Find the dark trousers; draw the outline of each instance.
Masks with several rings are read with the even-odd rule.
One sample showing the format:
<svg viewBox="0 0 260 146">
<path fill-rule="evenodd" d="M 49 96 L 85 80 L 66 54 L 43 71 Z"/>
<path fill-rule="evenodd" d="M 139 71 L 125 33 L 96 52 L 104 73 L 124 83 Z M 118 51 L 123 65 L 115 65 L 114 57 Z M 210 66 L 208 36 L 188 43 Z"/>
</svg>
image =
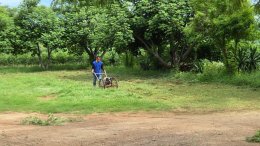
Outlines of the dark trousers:
<svg viewBox="0 0 260 146">
<path fill-rule="evenodd" d="M 97 79 L 99 83 L 100 82 L 102 78 L 102 75 L 98 74 L 100 75 L 97 75 L 93 74 L 93 86 L 96 86 L 96 83 Z"/>
</svg>

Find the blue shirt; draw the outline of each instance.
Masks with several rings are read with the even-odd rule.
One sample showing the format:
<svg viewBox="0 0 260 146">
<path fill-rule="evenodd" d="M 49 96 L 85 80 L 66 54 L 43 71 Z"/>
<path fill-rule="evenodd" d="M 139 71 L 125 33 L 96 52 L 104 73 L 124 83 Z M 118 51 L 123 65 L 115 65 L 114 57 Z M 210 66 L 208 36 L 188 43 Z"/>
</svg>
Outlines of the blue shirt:
<svg viewBox="0 0 260 146">
<path fill-rule="evenodd" d="M 103 62 L 102 61 L 98 61 L 97 63 L 97 61 L 93 61 L 92 65 L 92 69 L 94 69 L 94 72 L 97 73 L 102 73 L 103 67 Z"/>
</svg>

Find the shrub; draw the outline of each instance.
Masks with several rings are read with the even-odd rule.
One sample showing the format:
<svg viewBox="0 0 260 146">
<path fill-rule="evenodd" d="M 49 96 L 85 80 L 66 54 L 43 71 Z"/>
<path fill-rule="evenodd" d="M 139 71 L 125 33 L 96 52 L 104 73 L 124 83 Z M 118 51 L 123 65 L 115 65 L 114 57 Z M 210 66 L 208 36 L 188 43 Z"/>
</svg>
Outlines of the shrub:
<svg viewBox="0 0 260 146">
<path fill-rule="evenodd" d="M 260 53 L 258 52 L 256 47 L 251 47 L 247 48 L 243 47 L 244 48 L 239 48 L 235 53 L 234 51 L 234 56 L 237 66 L 238 71 L 249 72 L 253 72 L 251 71 L 257 70 L 258 67 L 260 62 Z"/>
<path fill-rule="evenodd" d="M 114 50 L 107 52 L 102 59 L 102 62 L 103 60 L 104 64 L 109 65 L 116 66 L 114 65 L 119 65 L 120 63 L 120 58 L 118 53 Z"/>
<path fill-rule="evenodd" d="M 218 79 L 222 77 L 226 72 L 224 64 L 221 62 L 214 62 L 216 61 L 211 62 L 207 60 L 205 60 L 201 63 L 203 63 L 202 72 L 202 74 L 200 74 L 199 80 L 204 81 L 208 81 L 214 79 Z"/>
<path fill-rule="evenodd" d="M 29 54 L 24 54 L 13 56 L 15 55 L 7 54 L 0 54 L 0 65 L 4 66 L 13 65 L 38 65 L 38 57 L 36 56 L 32 56 L 32 55 L 28 53 Z M 78 55 L 70 54 L 67 52 L 63 52 L 59 51 L 61 52 L 53 52 L 52 54 L 52 58 L 51 60 L 52 64 L 70 64 L 74 63 L 78 64 L 82 64 L 87 62 L 88 58 L 83 56 L 88 56 L 84 54 L 82 55 Z M 43 62 L 46 63 L 47 61 L 47 54 L 44 52 L 42 55 Z"/>
<path fill-rule="evenodd" d="M 195 72 L 196 73 L 203 73 L 203 63 L 200 59 L 199 61 L 195 61 L 193 65 L 193 69 L 191 71 Z"/>
<path fill-rule="evenodd" d="M 257 131 L 255 135 L 251 137 L 247 137 L 246 140 L 247 142 L 260 143 L 260 130 L 258 131 Z"/>
<path fill-rule="evenodd" d="M 33 116 L 28 117 L 24 119 L 23 119 L 21 123 L 25 125 L 32 125 L 47 126 L 52 126 L 61 125 L 67 120 L 62 118 L 56 117 L 52 114 L 49 114 L 47 120 L 43 120 L 37 117 Z"/>
<path fill-rule="evenodd" d="M 152 68 L 151 61 L 148 57 L 142 57 L 139 62 L 140 64 L 141 69 L 146 70 L 150 70 Z"/>
<path fill-rule="evenodd" d="M 47 119 L 45 120 L 39 118 L 34 116 L 27 117 L 21 121 L 21 124 L 26 125 L 31 125 L 48 126 L 54 126 L 63 125 L 64 122 L 80 122 L 85 120 L 81 117 L 71 118 L 73 117 L 65 118 L 57 117 L 52 114 L 49 114 Z"/>
</svg>

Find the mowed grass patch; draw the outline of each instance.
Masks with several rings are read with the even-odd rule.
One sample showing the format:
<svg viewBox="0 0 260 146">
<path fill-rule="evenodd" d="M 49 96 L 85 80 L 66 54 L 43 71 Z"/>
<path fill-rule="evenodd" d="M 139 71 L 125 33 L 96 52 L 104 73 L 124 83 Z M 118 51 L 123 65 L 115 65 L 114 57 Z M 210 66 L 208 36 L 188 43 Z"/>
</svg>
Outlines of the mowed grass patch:
<svg viewBox="0 0 260 146">
<path fill-rule="evenodd" d="M 108 112 L 133 111 L 176 111 L 195 112 L 221 111 L 228 110 L 232 111 L 237 110 L 253 110 L 260 109 L 260 89 L 246 88 L 235 86 L 213 83 L 191 83 L 187 81 L 181 81 L 170 78 L 162 72 L 147 72 L 143 73 L 115 70 L 110 69 L 108 72 L 110 76 L 116 76 L 119 80 L 119 88 L 102 89 L 96 87 L 92 87 L 92 76 L 87 70 L 75 71 L 56 71 L 34 72 L 24 72 L 0 73 L 0 111 L 15 111 L 51 113 L 58 113 L 62 112 L 77 113 Z"/>
</svg>

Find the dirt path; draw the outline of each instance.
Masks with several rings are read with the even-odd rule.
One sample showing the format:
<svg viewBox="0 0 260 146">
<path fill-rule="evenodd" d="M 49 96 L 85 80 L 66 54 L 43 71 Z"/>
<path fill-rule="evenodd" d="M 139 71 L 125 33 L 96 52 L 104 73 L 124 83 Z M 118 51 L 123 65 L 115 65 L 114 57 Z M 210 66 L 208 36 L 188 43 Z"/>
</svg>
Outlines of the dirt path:
<svg viewBox="0 0 260 146">
<path fill-rule="evenodd" d="M 219 113 L 200 115 L 164 113 L 149 114 L 145 113 L 136 113 L 96 114 L 84 116 L 85 121 L 76 123 L 68 123 L 63 126 L 49 126 L 45 127 L 37 126 L 30 126 L 20 125 L 20 121 L 29 115 L 35 115 L 35 114 L 13 113 L 4 113 L 0 114 L 0 146 L 14 146 L 12 145 L 23 146 L 45 145 L 52 146 L 62 146 L 66 145 L 71 146 L 83 146 L 88 145 L 92 146 L 107 145 L 126 145 L 124 146 L 143 145 L 155 146 L 159 145 L 164 146 L 170 145 L 179 146 L 205 146 L 209 145 L 228 146 L 255 146 L 260 145 L 260 144 L 250 144 L 245 141 L 245 137 L 252 135 L 260 128 L 260 112 L 253 111 L 255 112 L 245 112 Z M 61 115 L 64 116 L 72 116 L 70 115 Z M 38 116 L 44 116 L 38 114 Z"/>
</svg>

